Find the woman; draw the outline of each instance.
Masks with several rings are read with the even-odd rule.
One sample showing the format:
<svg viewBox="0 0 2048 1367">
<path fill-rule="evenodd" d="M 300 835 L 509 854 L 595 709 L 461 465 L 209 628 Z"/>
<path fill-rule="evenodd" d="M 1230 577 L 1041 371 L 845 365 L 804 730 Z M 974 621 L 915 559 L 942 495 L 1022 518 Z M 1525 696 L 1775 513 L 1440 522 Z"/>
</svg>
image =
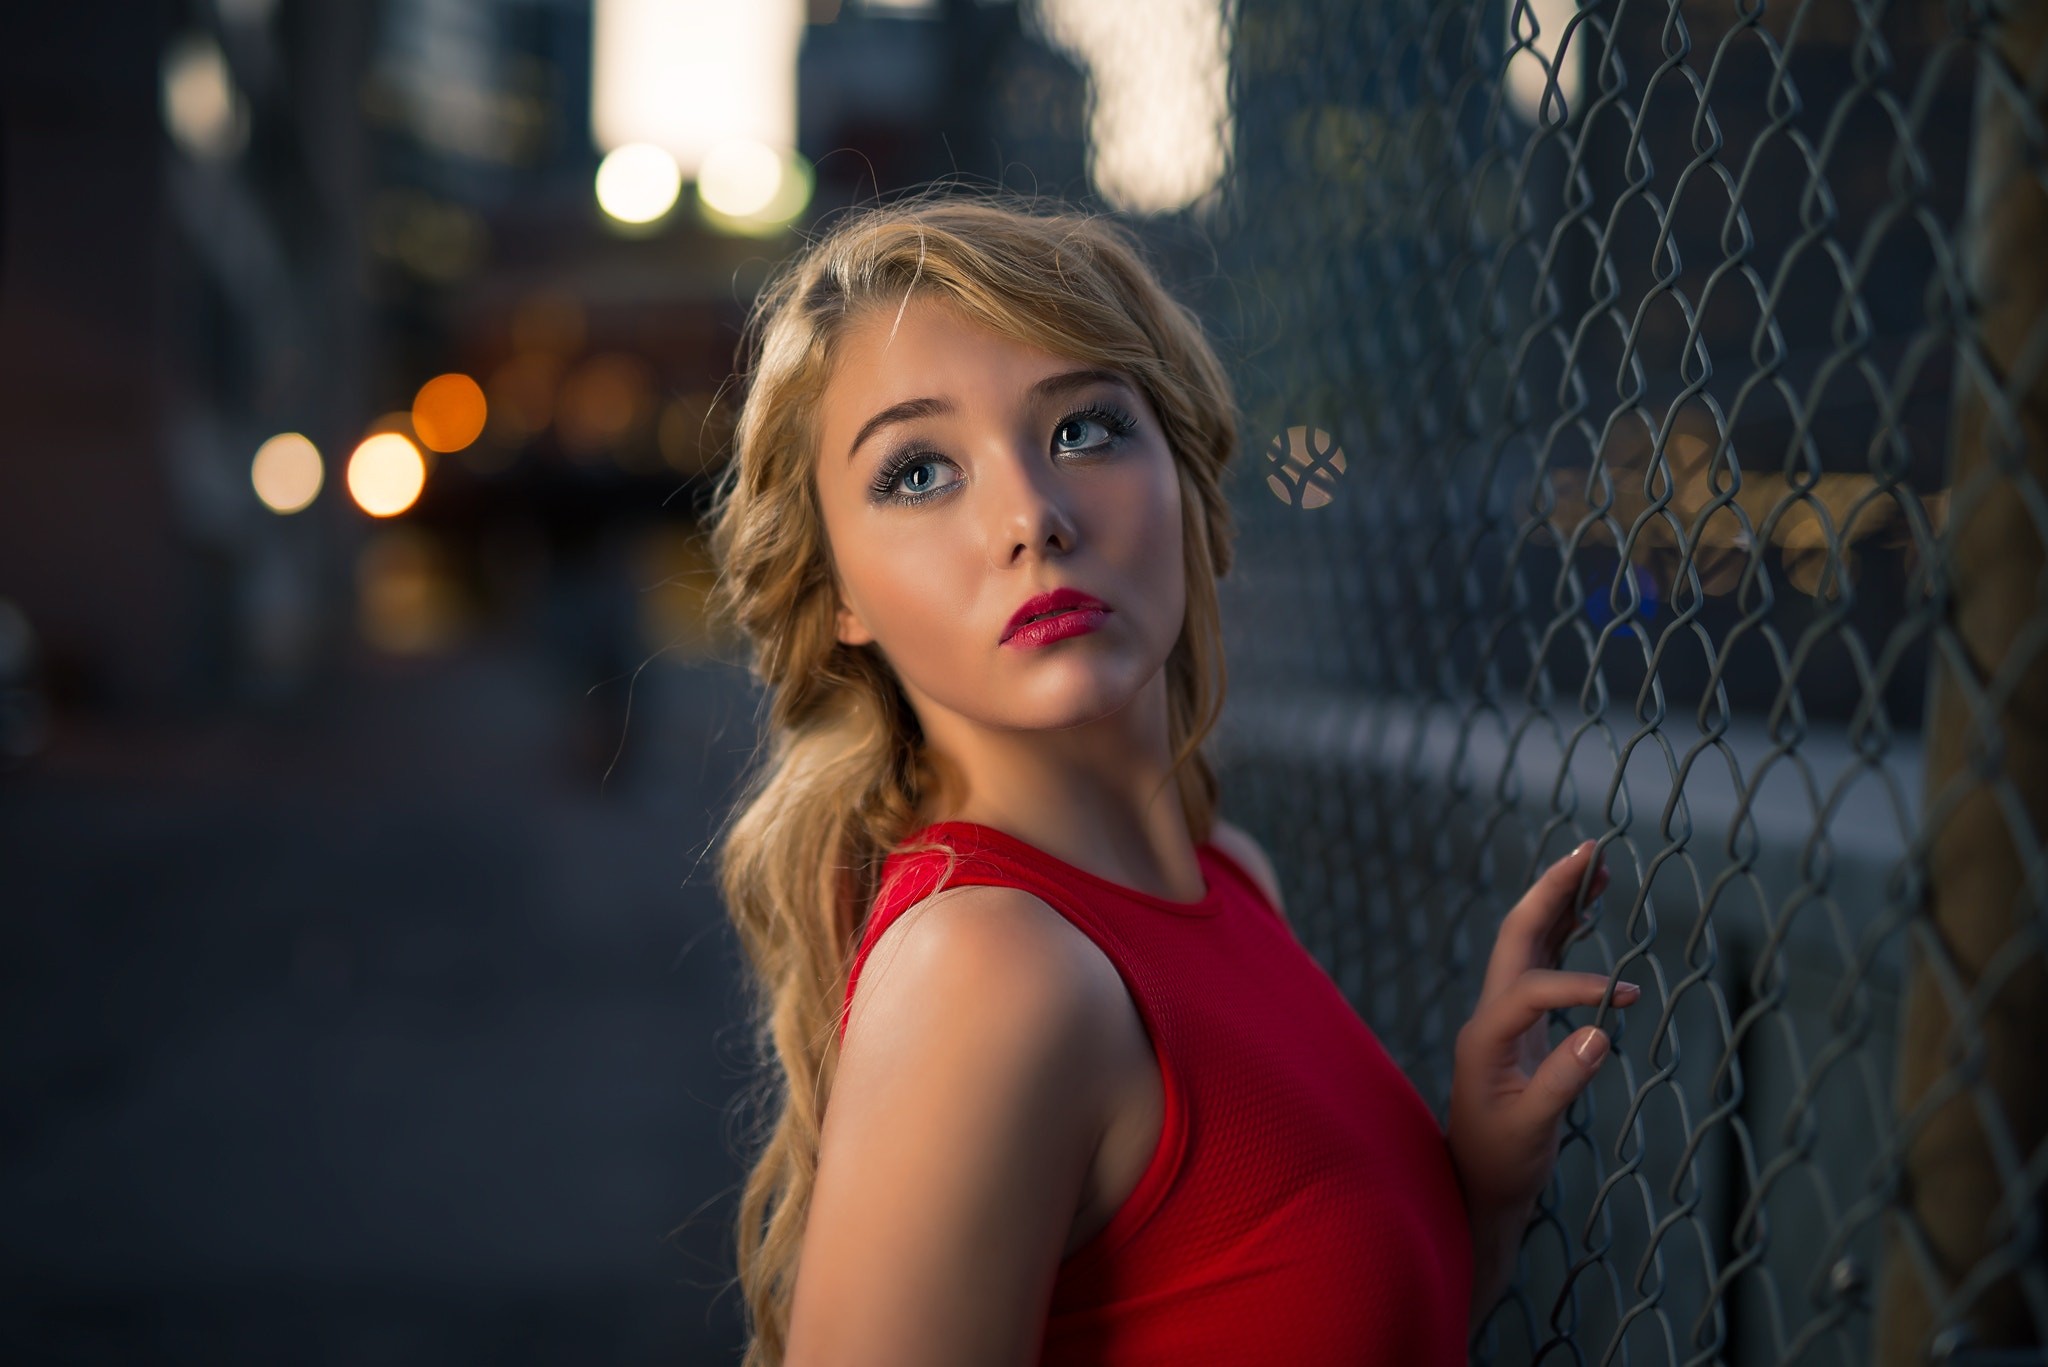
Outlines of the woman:
<svg viewBox="0 0 2048 1367">
<path fill-rule="evenodd" d="M 1609 980 L 1551 969 L 1593 854 L 1590 841 L 1548 871 L 1503 923 L 1478 1009 L 1460 1037 L 1447 1133 L 1286 926 L 1271 865 L 1247 834 L 1217 817 L 1217 782 L 1199 747 L 1223 701 L 1216 581 L 1230 563 L 1230 522 L 1220 480 L 1236 439 L 1227 381 L 1193 317 L 1165 293 L 1123 232 L 1098 219 L 1034 215 L 955 198 L 852 215 L 785 269 L 757 306 L 749 388 L 712 523 L 722 605 L 752 642 L 755 672 L 771 690 L 767 753 L 721 849 L 720 884 L 759 981 L 764 1033 L 781 1065 L 779 1114 L 740 1202 L 740 1277 L 753 1323 L 749 1364 L 1462 1362 L 1469 1314 L 1492 1303 L 1555 1155 L 1558 1118 L 1607 1052 L 1593 1027 L 1547 1050 L 1545 1012 L 1606 1000 Z"/>
</svg>

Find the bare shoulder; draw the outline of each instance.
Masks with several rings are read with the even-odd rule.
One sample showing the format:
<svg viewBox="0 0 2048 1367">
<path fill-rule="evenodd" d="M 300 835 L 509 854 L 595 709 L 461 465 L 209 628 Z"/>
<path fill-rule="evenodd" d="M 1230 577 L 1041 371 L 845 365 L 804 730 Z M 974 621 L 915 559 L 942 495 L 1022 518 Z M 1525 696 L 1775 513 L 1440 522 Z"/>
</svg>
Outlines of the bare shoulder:
<svg viewBox="0 0 2048 1367">
<path fill-rule="evenodd" d="M 972 887 L 943 891 L 912 908 L 878 939 L 862 969 L 822 1125 L 816 1174 L 792 1304 L 788 1362 L 1018 1364 L 1034 1361 L 1057 1265 L 1087 1188 L 1091 1165 L 1111 1112 L 1113 1080 L 1101 1046 L 1105 1033 L 1130 1004 L 1114 968 L 1086 936 L 1042 900 L 1018 888 Z"/>
<path fill-rule="evenodd" d="M 1042 1046 L 1054 1047 L 1069 1030 L 1095 1023 L 1096 1013 L 1114 1010 L 1124 1002 L 1123 986 L 1109 962 L 1085 935 L 1039 897 L 1023 889 L 1000 886 L 964 886 L 944 890 L 910 907 L 875 943 L 862 970 L 847 1022 L 847 1049 L 886 1049 L 892 1032 L 906 1026 L 972 1029 L 978 1021 L 1011 1037 L 1025 1024 L 1041 1027 L 1035 1037 Z"/>
<path fill-rule="evenodd" d="M 1271 861 L 1263 849 L 1249 833 L 1218 816 L 1212 820 L 1211 841 L 1238 862 L 1260 885 L 1274 905 L 1286 918 L 1277 875 Z"/>
</svg>

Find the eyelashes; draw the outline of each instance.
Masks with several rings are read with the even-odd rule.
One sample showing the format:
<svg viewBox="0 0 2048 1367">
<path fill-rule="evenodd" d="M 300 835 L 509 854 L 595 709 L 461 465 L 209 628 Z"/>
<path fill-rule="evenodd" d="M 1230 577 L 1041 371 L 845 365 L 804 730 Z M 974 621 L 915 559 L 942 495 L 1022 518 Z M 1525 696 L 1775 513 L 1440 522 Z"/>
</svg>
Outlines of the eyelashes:
<svg viewBox="0 0 2048 1367">
<path fill-rule="evenodd" d="M 869 494 L 872 501 L 910 506 L 938 497 L 959 480 L 920 489 L 909 487 L 907 477 L 928 466 L 952 465 L 951 459 L 925 446 L 912 445 L 888 455 L 870 483 Z M 1077 423 L 1095 423 L 1103 429 L 1103 437 L 1084 446 L 1053 446 L 1055 453 L 1085 456 L 1117 448 L 1137 428 L 1136 420 L 1128 413 L 1110 404 L 1094 403 L 1065 414 L 1053 427 L 1053 438 Z"/>
<path fill-rule="evenodd" d="M 876 502 L 919 503 L 935 495 L 940 490 L 910 491 L 899 494 L 897 488 L 906 472 L 914 468 L 939 464 L 944 458 L 925 448 L 915 446 L 893 453 L 887 457 L 870 485 L 870 496 Z"/>
</svg>

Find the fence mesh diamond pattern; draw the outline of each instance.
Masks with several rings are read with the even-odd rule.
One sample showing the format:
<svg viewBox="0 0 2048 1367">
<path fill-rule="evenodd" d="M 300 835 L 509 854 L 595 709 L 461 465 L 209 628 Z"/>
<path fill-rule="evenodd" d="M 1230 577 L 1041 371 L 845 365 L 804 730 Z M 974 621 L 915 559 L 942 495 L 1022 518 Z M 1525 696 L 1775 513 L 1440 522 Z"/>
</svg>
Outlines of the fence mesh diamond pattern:
<svg viewBox="0 0 2048 1367">
<path fill-rule="evenodd" d="M 2048 1127 L 2048 560 L 2048 0 L 1948 4 L 1823 0 L 1244 0 L 1229 7 L 1234 166 L 1218 197 L 1210 308 L 1234 350 L 1248 423 L 1239 483 L 1240 563 L 1227 587 L 1233 694 L 1218 742 L 1232 813 L 1274 850 L 1301 933 L 1434 1103 L 1445 1101 L 1451 1046 L 1500 915 L 1547 861 L 1594 837 L 1615 875 L 1566 944 L 1564 964 L 1642 983 L 1639 1003 L 1555 1021 L 1610 1026 L 1616 1053 L 1569 1116 L 1557 1175 L 1524 1242 L 1516 1283 L 1474 1337 L 1474 1360 L 1499 1363 L 2039 1363 L 2048 1317 L 2042 1234 Z"/>
</svg>

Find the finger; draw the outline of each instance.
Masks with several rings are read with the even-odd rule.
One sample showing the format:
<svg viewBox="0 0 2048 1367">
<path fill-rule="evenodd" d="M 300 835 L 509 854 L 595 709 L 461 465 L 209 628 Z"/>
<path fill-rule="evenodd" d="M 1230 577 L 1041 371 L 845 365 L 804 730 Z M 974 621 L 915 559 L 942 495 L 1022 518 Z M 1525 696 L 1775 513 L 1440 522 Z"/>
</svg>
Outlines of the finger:
<svg viewBox="0 0 2048 1367">
<path fill-rule="evenodd" d="M 1608 999 L 1610 986 L 1614 1005 L 1624 1007 L 1640 999 L 1640 989 L 1635 983 L 1617 982 L 1602 974 L 1548 970 L 1532 970 L 1523 974 L 1491 1001 L 1483 1004 L 1473 1017 L 1473 1043 L 1488 1051 L 1507 1049 L 1550 1011 L 1596 1005 Z"/>
<path fill-rule="evenodd" d="M 1589 1026 L 1576 1032 L 1555 1048 L 1538 1068 L 1518 1105 L 1525 1109 L 1522 1120 L 1533 1128 L 1548 1129 L 1560 1119 L 1567 1108 L 1587 1087 L 1611 1050 L 1611 1042 L 1607 1034 L 1596 1027 Z"/>
<path fill-rule="evenodd" d="M 1544 933 L 1537 963 L 1533 967 L 1554 968 L 1560 965 L 1566 946 L 1577 930 L 1589 922 L 1586 916 L 1558 915 Z M 1574 896 L 1574 903 L 1589 908 L 1604 892 L 1610 883 L 1610 871 L 1604 860 L 1593 872 L 1592 878 L 1582 897 Z"/>
<path fill-rule="evenodd" d="M 1594 854 L 1595 842 L 1588 840 L 1549 867 L 1528 890 L 1503 921 L 1490 958 L 1482 995 L 1492 995 L 1518 974 L 1539 966 L 1543 956 L 1543 944 L 1550 929 L 1574 903 L 1575 893 Z"/>
<path fill-rule="evenodd" d="M 1595 854 L 1595 843 L 1587 840 L 1545 870 L 1505 917 L 1489 963 L 1486 990 L 1499 991 L 1516 974 L 1544 965 L 1552 932 L 1561 923 L 1570 924 L 1566 914 Z"/>
</svg>

